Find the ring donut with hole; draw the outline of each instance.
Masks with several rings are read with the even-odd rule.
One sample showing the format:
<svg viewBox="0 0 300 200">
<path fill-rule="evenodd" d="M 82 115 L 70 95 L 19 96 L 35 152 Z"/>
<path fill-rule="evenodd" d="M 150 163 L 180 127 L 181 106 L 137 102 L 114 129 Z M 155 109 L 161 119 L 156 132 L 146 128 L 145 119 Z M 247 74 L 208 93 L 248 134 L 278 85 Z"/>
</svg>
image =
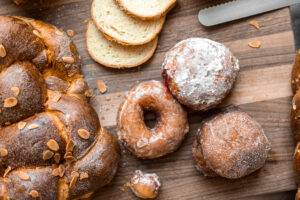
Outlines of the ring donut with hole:
<svg viewBox="0 0 300 200">
<path fill-rule="evenodd" d="M 189 129 L 187 115 L 186 111 L 183 108 L 173 97 L 166 86 L 162 83 L 158 81 L 150 81 L 139 84 L 132 89 L 125 98 L 120 107 L 117 118 L 117 126 L 119 138 L 128 149 L 135 155 L 140 158 L 149 159 L 157 158 L 172 152 L 176 150 L 182 142 Z M 155 113 L 157 117 L 157 121 L 155 127 L 151 129 L 147 127 L 144 121 L 144 112 L 146 112 L 151 111 Z"/>
</svg>

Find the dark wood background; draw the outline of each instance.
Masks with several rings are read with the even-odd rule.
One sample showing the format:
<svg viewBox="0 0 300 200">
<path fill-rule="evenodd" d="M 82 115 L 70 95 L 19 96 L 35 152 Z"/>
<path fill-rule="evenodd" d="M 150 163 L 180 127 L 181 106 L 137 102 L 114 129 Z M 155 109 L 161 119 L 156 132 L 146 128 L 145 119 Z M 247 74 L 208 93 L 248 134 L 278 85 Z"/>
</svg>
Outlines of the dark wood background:
<svg viewBox="0 0 300 200">
<path fill-rule="evenodd" d="M 154 172 L 159 175 L 163 185 L 158 199 L 175 200 L 198 199 L 279 199 L 294 199 L 296 185 L 293 171 L 292 160 L 295 145 L 289 127 L 289 115 L 291 102 L 290 73 L 295 54 L 293 35 L 290 22 L 290 16 L 288 8 L 210 28 L 206 28 L 200 25 L 197 19 L 197 14 L 200 9 L 222 1 L 190 0 L 179 0 L 177 5 L 168 15 L 164 29 L 160 35 L 158 47 L 154 56 L 149 62 L 137 68 L 129 70 L 112 70 L 95 63 L 90 57 L 86 50 L 85 40 L 86 20 L 90 18 L 91 0 L 46 0 L 42 3 L 38 2 L 17 6 L 9 0 L 0 0 L 0 15 L 19 15 L 39 19 L 55 25 L 63 30 L 72 29 L 75 33 L 73 39 L 82 58 L 82 71 L 90 86 L 95 91 L 91 102 L 99 114 L 102 125 L 110 130 L 115 134 L 117 109 L 123 97 L 124 93 L 140 82 L 153 79 L 161 81 L 161 65 L 166 51 L 179 41 L 191 37 L 206 37 L 226 44 L 240 60 L 241 70 L 233 92 L 222 105 L 237 104 L 256 119 L 263 127 L 272 145 L 272 150 L 264 168 L 240 180 L 226 180 L 222 178 L 205 178 L 195 170 L 191 150 L 196 131 L 206 113 L 194 113 L 189 115 L 190 131 L 180 148 L 175 152 L 162 158 L 153 160 L 140 160 L 131 155 L 122 147 L 122 159 L 117 175 L 110 185 L 103 188 L 95 195 L 95 199 L 115 200 L 136 199 L 129 189 L 121 191 L 121 187 L 125 184 L 136 169 L 141 169 L 147 172 Z M 108 92 L 101 95 L 97 89 L 97 79 L 105 82 L 108 88 Z M 248 41 L 260 40 L 262 44 L 261 49 L 253 49 L 247 46 Z M 248 23 L 253 19 L 257 20 L 261 27 L 258 31 Z"/>
</svg>

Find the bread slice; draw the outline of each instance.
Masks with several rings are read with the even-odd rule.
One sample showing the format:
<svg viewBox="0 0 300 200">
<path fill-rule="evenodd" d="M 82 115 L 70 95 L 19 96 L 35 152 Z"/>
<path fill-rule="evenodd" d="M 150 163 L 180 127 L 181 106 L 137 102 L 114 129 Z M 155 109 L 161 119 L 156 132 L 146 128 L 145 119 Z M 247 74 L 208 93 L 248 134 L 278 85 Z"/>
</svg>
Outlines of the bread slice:
<svg viewBox="0 0 300 200">
<path fill-rule="evenodd" d="M 147 21 L 136 18 L 131 16 L 124 11 L 119 8 L 115 0 L 94 0 L 92 6 L 92 17 L 95 23 L 100 30 L 106 35 L 108 39 L 116 41 L 124 45 L 140 45 L 148 43 L 154 39 L 158 35 L 162 28 L 165 20 L 165 15 L 157 20 Z"/>
<path fill-rule="evenodd" d="M 90 20 L 87 26 L 86 38 L 87 48 L 90 55 L 95 61 L 105 66 L 113 68 L 126 68 L 135 67 L 145 62 L 151 58 L 154 53 L 157 46 L 158 37 L 146 44 L 137 46 L 124 46 L 113 41 L 108 40 L 101 31 L 99 31 L 94 22 Z"/>
<path fill-rule="evenodd" d="M 117 0 L 117 1 L 123 9 L 134 16 L 141 18 L 143 20 L 151 20 L 158 19 L 167 14 L 168 11 L 172 9 L 175 5 L 176 4 L 176 0 Z"/>
</svg>

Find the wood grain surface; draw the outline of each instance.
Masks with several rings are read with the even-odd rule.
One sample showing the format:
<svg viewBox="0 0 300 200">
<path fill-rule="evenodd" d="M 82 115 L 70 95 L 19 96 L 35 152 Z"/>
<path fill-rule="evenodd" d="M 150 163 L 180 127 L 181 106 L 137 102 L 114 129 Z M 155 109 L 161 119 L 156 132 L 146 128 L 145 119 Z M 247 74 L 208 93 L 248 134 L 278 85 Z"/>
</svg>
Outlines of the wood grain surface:
<svg viewBox="0 0 300 200">
<path fill-rule="evenodd" d="M 118 107 L 127 91 L 140 82 L 154 79 L 161 80 L 161 65 L 165 54 L 176 42 L 189 37 L 206 37 L 226 44 L 234 53 L 240 61 L 241 70 L 233 91 L 222 105 L 236 104 L 251 115 L 262 125 L 272 145 L 272 150 L 269 155 L 266 165 L 260 170 L 240 180 L 228 180 L 221 178 L 205 178 L 195 170 L 191 152 L 191 147 L 201 120 L 205 117 L 207 113 L 189 113 L 190 131 L 180 148 L 175 152 L 162 158 L 153 160 L 139 160 L 122 148 L 122 160 L 117 174 L 112 183 L 95 194 L 94 199 L 117 200 L 136 199 L 129 189 L 121 191 L 121 187 L 125 184 L 136 169 L 141 169 L 147 172 L 154 172 L 159 175 L 163 185 L 158 199 L 174 200 L 201 199 L 205 200 L 236 199 L 293 199 L 296 187 L 292 163 L 293 152 L 295 144 L 289 126 L 289 115 L 291 102 L 290 73 L 295 54 L 294 41 L 291 27 L 289 9 L 283 9 L 257 16 L 209 28 L 202 27 L 197 20 L 197 14 L 200 9 L 222 1 L 192 0 L 179 0 L 177 5 L 168 15 L 165 26 L 160 35 L 158 47 L 154 56 L 149 62 L 137 68 L 129 70 L 114 70 L 106 68 L 94 62 L 86 52 L 85 38 L 86 20 L 90 18 L 90 12 L 91 0 L 52 0 L 41 2 L 37 1 L 20 6 L 16 6 L 9 0 L 0 0 L 0 15 L 19 15 L 39 19 L 55 25 L 64 30 L 72 29 L 76 33 L 73 38 L 82 58 L 82 71 L 95 94 L 91 101 L 100 116 L 101 124 L 116 134 L 116 115 Z M 97 80 L 103 80 L 108 88 L 107 93 L 101 95 L 97 89 Z M 262 45 L 260 49 L 253 49 L 248 46 L 248 41 L 261 41 Z M 250 20 L 256 19 L 262 27 L 258 30 L 249 25 Z"/>
</svg>

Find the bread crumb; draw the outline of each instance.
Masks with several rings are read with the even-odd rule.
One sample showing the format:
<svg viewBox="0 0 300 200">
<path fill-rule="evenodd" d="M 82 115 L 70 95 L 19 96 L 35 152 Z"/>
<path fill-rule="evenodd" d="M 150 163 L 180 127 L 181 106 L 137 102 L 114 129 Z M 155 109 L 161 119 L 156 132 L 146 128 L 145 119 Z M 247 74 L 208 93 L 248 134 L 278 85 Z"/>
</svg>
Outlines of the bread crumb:
<svg viewBox="0 0 300 200">
<path fill-rule="evenodd" d="M 104 82 L 100 80 L 97 81 L 98 88 L 99 90 L 102 94 L 106 92 L 107 90 L 106 86 Z"/>
<path fill-rule="evenodd" d="M 259 41 L 250 41 L 252 42 L 248 42 L 248 46 L 252 47 L 253 48 L 260 48 L 261 46 L 261 42 Z"/>
<path fill-rule="evenodd" d="M 129 186 L 129 182 L 126 182 L 120 189 L 121 191 L 125 191 Z"/>
<path fill-rule="evenodd" d="M 106 101 L 110 101 L 112 99 L 110 97 L 106 97 Z"/>
<path fill-rule="evenodd" d="M 249 24 L 253 26 L 257 29 L 261 28 L 260 27 L 259 23 L 255 20 L 252 20 L 252 22 L 251 20 Z"/>
<path fill-rule="evenodd" d="M 103 116 L 101 116 L 101 120 L 105 120 L 105 117 Z"/>
</svg>

